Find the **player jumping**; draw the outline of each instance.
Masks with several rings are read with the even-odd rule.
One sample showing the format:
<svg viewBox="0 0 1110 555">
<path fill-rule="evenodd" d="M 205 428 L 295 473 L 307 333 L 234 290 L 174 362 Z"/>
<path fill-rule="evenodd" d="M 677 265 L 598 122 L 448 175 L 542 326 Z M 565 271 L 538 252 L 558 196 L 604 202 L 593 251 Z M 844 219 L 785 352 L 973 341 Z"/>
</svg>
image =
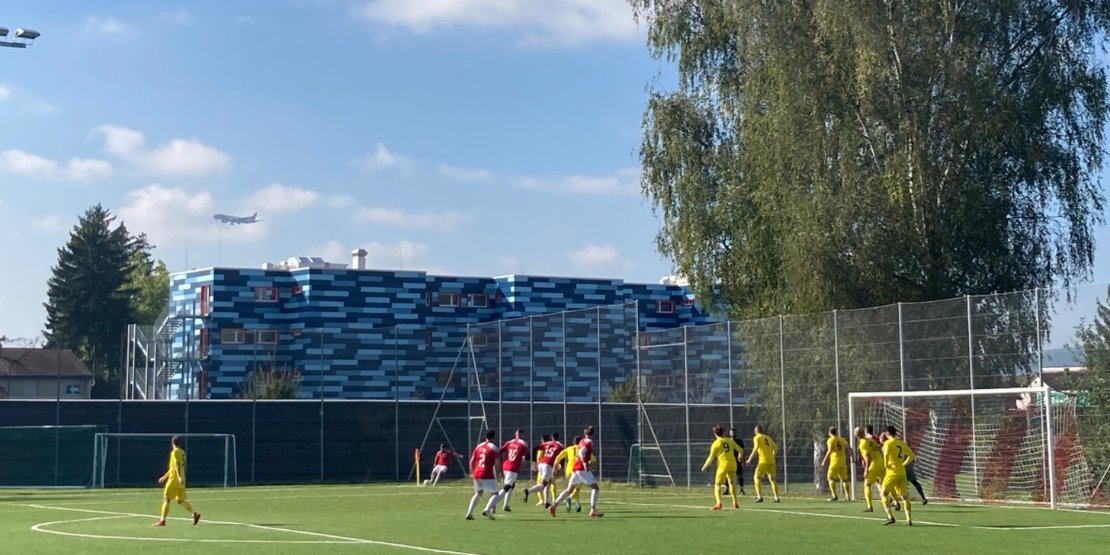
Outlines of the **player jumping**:
<svg viewBox="0 0 1110 555">
<path fill-rule="evenodd" d="M 545 509 L 550 507 L 554 496 L 549 493 L 553 479 L 555 460 L 565 448 L 559 441 L 559 433 L 553 433 L 550 440 L 540 445 L 540 455 L 537 466 L 540 483 L 524 491 L 524 499 L 527 503 L 528 495 L 537 492 L 542 492 L 541 496 Z"/>
<path fill-rule="evenodd" d="M 739 508 L 735 488 L 733 484 L 736 473 L 737 463 L 737 453 L 742 451 L 732 438 L 723 437 L 723 427 L 718 425 L 713 428 L 713 432 L 716 438 L 711 446 L 709 454 L 702 468 L 703 473 L 716 458 L 717 466 L 714 485 L 714 491 L 716 503 L 711 510 L 720 510 L 722 506 L 722 486 L 730 486 L 729 491 L 734 508 Z"/>
<path fill-rule="evenodd" d="M 775 457 L 777 449 L 777 445 L 771 437 L 763 433 L 762 425 L 756 425 L 754 429 L 753 449 L 746 462 L 750 463 L 758 454 L 758 460 L 753 477 L 753 481 L 756 495 L 756 503 L 762 503 L 761 487 L 762 477 L 767 476 L 776 504 L 780 501 L 777 493 L 776 474 L 776 462 Z"/>
</svg>

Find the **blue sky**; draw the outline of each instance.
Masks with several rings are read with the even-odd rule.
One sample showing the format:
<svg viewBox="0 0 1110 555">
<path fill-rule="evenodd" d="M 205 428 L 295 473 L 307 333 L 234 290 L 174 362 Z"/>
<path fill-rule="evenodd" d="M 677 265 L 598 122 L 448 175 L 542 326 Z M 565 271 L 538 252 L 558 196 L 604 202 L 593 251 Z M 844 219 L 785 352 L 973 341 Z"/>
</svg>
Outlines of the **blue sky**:
<svg viewBox="0 0 1110 555">
<path fill-rule="evenodd" d="M 172 271 L 218 264 L 251 267 L 305 253 L 345 263 L 352 247 L 368 248 L 371 267 L 416 269 L 465 275 L 542 274 L 615 277 L 654 282 L 672 269 L 653 248 L 658 222 L 639 193 L 636 152 L 647 85 L 668 70 L 651 58 L 625 0 L 339 0 L 83 2 L 52 1 L 9 2 L 0 13 L 0 26 L 38 29 L 44 36 L 26 50 L 0 49 L 0 179 L 0 230 L 5 264 L 0 290 L 0 334 L 30 338 L 42 332 L 46 283 L 57 252 L 79 214 L 98 201 L 120 216 L 133 231 L 148 233 Z M 1110 282 L 1110 231 L 1101 228 L 1093 282 Z M 210 219 L 214 212 L 248 214 L 258 211 L 262 224 L 223 228 Z"/>
<path fill-rule="evenodd" d="M 95 202 L 104 203 L 134 231 L 148 233 L 172 271 L 221 264 L 251 266 L 307 253 L 345 262 L 352 247 L 368 248 L 371 266 L 474 275 L 518 273 L 619 277 L 654 282 L 671 268 L 653 249 L 657 222 L 638 192 L 635 154 L 647 84 L 660 73 L 624 0 L 559 1 L 303 0 L 299 1 L 113 2 L 18 2 L 5 5 L 0 25 L 38 29 L 43 36 L 28 50 L 0 49 L 0 110 L 6 129 L 0 136 L 0 227 L 7 267 L 0 290 L 0 334 L 28 338 L 41 332 L 47 277 L 76 217 Z M 258 211 L 263 224 L 223 229 L 210 219 L 213 212 L 248 214 Z"/>
</svg>

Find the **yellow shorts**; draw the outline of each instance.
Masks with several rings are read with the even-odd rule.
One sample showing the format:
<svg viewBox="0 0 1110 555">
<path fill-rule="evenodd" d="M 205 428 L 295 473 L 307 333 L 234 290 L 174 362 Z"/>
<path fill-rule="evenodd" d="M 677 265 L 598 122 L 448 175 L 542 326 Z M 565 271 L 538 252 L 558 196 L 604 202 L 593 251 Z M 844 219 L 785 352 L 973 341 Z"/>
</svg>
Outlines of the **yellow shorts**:
<svg viewBox="0 0 1110 555">
<path fill-rule="evenodd" d="M 186 487 L 180 483 L 172 483 L 168 482 L 165 486 L 164 491 L 164 499 L 183 501 L 187 500 Z"/>
<path fill-rule="evenodd" d="M 904 475 L 889 474 L 883 479 L 881 488 L 883 495 L 893 495 L 897 498 L 904 499 L 907 494 L 907 481 Z"/>
<path fill-rule="evenodd" d="M 836 480 L 847 481 L 848 477 L 847 465 L 838 465 L 836 466 L 829 466 L 827 473 L 828 480 Z"/>
<path fill-rule="evenodd" d="M 877 465 L 875 467 L 867 469 L 863 480 L 868 484 L 881 484 L 885 476 L 885 467 Z"/>
<path fill-rule="evenodd" d="M 759 480 L 765 476 L 772 480 L 776 478 L 776 465 L 773 461 L 768 463 L 758 463 L 754 472 L 754 479 Z"/>
<path fill-rule="evenodd" d="M 715 477 L 715 485 L 721 485 L 727 483 L 730 481 L 735 482 L 736 476 L 736 468 L 718 468 Z"/>
</svg>

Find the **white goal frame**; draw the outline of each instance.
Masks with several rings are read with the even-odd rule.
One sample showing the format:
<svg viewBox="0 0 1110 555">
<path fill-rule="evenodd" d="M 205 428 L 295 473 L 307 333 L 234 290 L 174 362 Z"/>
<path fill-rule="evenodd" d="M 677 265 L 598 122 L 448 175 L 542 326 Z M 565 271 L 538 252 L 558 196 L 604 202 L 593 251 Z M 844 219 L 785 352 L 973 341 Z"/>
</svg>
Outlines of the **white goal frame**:
<svg viewBox="0 0 1110 555">
<path fill-rule="evenodd" d="M 185 440 L 192 438 L 222 438 L 224 442 L 224 464 L 223 487 L 234 487 L 238 487 L 237 449 L 236 436 L 232 434 L 206 433 L 96 433 L 94 437 L 93 462 L 93 489 L 104 489 L 108 442 L 109 438 L 147 438 L 157 438 L 168 440 L 176 435 Z"/>
<path fill-rule="evenodd" d="M 1048 385 L 1039 387 L 948 390 L 910 391 L 851 392 L 848 396 L 849 410 L 848 433 L 844 434 L 851 437 L 851 445 L 854 453 L 857 449 L 856 437 L 851 432 L 856 427 L 854 406 L 857 399 L 893 398 L 900 399 L 904 407 L 906 398 L 949 397 L 965 396 L 971 397 L 974 404 L 974 396 L 1031 394 L 1035 401 L 1040 394 L 1040 401 L 1043 405 L 1046 446 L 1049 500 L 1050 509 L 1057 509 L 1057 494 L 1055 448 L 1055 441 L 1052 417 L 1052 390 Z M 856 500 L 857 465 L 851 464 L 851 497 Z M 899 431 L 906 433 L 902 425 Z M 974 409 L 971 415 L 974 421 Z"/>
</svg>

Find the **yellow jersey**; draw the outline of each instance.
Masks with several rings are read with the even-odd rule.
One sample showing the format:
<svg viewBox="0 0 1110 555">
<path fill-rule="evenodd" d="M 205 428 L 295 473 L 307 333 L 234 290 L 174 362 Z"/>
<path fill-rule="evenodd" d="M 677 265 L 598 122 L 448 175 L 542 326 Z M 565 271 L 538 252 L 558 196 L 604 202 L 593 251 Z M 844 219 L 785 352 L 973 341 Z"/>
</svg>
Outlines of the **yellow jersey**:
<svg viewBox="0 0 1110 555">
<path fill-rule="evenodd" d="M 911 463 L 914 458 L 914 454 L 908 445 L 900 439 L 896 438 L 892 438 L 885 441 L 882 448 L 887 475 L 891 475 L 905 477 L 905 465 Z"/>
<path fill-rule="evenodd" d="M 858 443 L 858 447 L 862 460 L 865 460 L 868 469 L 878 466 L 883 465 L 883 456 L 881 448 L 872 440 L 868 438 L 861 438 Z"/>
<path fill-rule="evenodd" d="M 168 483 L 180 484 L 184 484 L 185 480 L 185 473 L 186 455 L 184 450 L 179 447 L 174 447 L 171 452 L 166 476 Z"/>
<path fill-rule="evenodd" d="M 771 437 L 765 434 L 757 434 L 753 439 L 753 447 L 758 455 L 759 464 L 774 464 L 775 460 L 775 454 L 777 450 L 777 445 Z"/>
<path fill-rule="evenodd" d="M 829 468 L 845 466 L 847 462 L 848 448 L 849 446 L 846 440 L 838 436 L 833 436 L 828 438 L 826 442 L 829 454 Z"/>
<path fill-rule="evenodd" d="M 556 468 L 561 464 L 564 467 L 565 475 L 570 476 L 572 472 L 573 463 L 576 459 L 577 451 L 577 447 L 574 445 L 568 445 L 556 457 L 554 461 Z"/>
<path fill-rule="evenodd" d="M 715 440 L 711 446 L 709 454 L 703 466 L 704 469 L 709 466 L 713 459 L 717 459 L 717 465 L 718 469 L 734 471 L 737 465 L 737 458 L 742 456 L 743 452 L 736 442 L 730 438 L 724 437 L 720 437 Z"/>
</svg>

